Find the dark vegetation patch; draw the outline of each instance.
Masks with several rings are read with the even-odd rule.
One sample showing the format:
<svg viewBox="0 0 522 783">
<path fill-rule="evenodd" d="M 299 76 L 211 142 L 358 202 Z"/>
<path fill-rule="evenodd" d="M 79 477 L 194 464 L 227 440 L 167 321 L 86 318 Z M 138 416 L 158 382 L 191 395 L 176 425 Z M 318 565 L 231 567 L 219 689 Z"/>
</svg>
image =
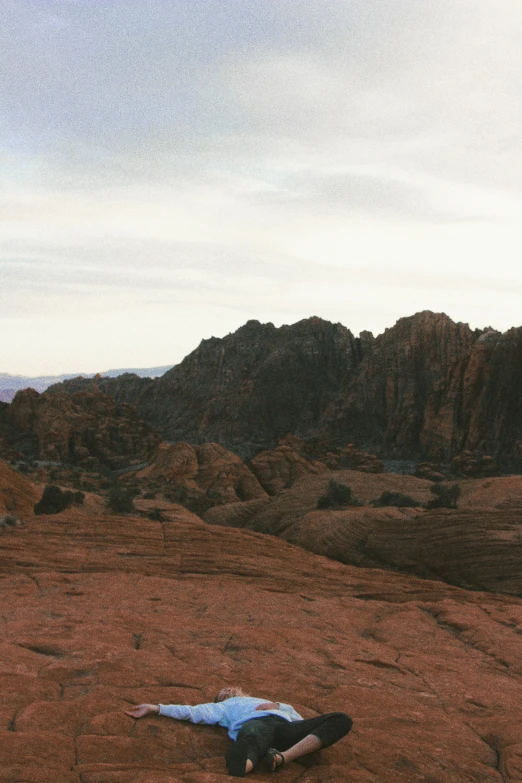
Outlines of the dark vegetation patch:
<svg viewBox="0 0 522 783">
<path fill-rule="evenodd" d="M 350 506 L 355 507 L 364 505 L 356 496 L 354 496 L 350 487 L 332 478 L 329 481 L 325 494 L 318 498 L 317 509 L 342 509 Z"/>
<path fill-rule="evenodd" d="M 34 506 L 34 512 L 36 515 L 45 514 L 57 514 L 73 505 L 79 506 L 84 502 L 84 493 L 79 491 L 73 492 L 69 490 L 63 491 L 60 487 L 51 484 L 46 486 L 44 490 L 41 498 Z"/>
<path fill-rule="evenodd" d="M 427 509 L 435 509 L 440 508 L 457 509 L 457 501 L 461 493 L 461 489 L 459 484 L 448 485 L 439 483 L 434 483 L 431 488 L 431 492 L 436 496 L 428 502 Z"/>
<path fill-rule="evenodd" d="M 379 498 L 371 501 L 370 505 L 374 507 L 387 507 L 391 506 L 396 507 L 418 507 L 422 505 L 419 501 L 417 501 L 410 496 L 396 491 L 384 491 Z"/>
</svg>

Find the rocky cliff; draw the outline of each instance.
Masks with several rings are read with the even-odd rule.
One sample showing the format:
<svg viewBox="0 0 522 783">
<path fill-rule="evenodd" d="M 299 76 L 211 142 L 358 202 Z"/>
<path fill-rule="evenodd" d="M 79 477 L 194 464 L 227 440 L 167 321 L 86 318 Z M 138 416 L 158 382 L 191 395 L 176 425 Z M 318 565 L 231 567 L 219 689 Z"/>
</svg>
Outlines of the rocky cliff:
<svg viewBox="0 0 522 783">
<path fill-rule="evenodd" d="M 179 365 L 148 386 L 136 400 L 140 414 L 170 438 L 197 442 L 212 440 L 251 451 L 262 445 L 271 445 L 287 431 L 304 437 L 321 436 L 325 442 L 339 446 L 351 441 L 380 455 L 411 456 L 446 461 L 465 449 L 475 453 L 490 455 L 515 469 L 522 468 L 522 327 L 502 334 L 489 329 L 478 333 L 442 314 L 424 312 L 402 320 L 375 339 L 367 333 L 355 338 L 346 328 L 313 318 L 282 329 L 253 322 L 223 339 L 206 341 Z"/>
<path fill-rule="evenodd" d="M 442 314 L 424 312 L 402 319 L 375 339 L 369 332 L 356 337 L 344 326 L 313 318 L 280 328 L 252 321 L 223 339 L 204 340 L 185 360 L 158 379 L 141 379 L 130 374 L 116 379 L 75 380 L 60 385 L 57 390 L 73 392 L 93 383 L 120 402 L 133 403 L 141 417 L 169 440 L 200 444 L 212 440 L 249 458 L 263 448 L 271 448 L 287 433 L 339 447 L 351 442 L 381 456 L 424 459 L 446 463 L 465 450 L 478 459 L 485 455 L 493 458 L 506 470 L 522 470 L 522 327 L 501 334 L 491 329 L 476 332 Z"/>
<path fill-rule="evenodd" d="M 364 353 L 365 345 L 343 326 L 312 318 L 294 325 L 277 329 L 272 325 L 251 321 L 236 332 L 222 339 L 207 339 L 181 363 L 155 382 L 137 401 L 140 414 L 174 441 L 184 439 L 194 442 L 211 440 L 249 451 L 274 443 L 287 432 L 303 436 L 320 428 L 321 417 L 328 405 L 345 387 Z"/>
<path fill-rule="evenodd" d="M 504 335 L 489 329 L 482 332 L 472 332 L 466 324 L 456 324 L 443 314 L 425 312 L 401 320 L 377 338 L 361 363 L 346 390 L 326 413 L 323 424 L 332 437 L 351 438 L 388 455 L 416 455 L 435 460 L 446 460 L 464 450 L 491 455 L 507 463 L 522 465 L 522 328 L 509 330 Z"/>
<path fill-rule="evenodd" d="M 5 440 L 28 458 L 90 466 L 103 465 L 114 469 L 132 460 L 143 461 L 148 459 L 161 439 L 151 428 L 139 419 L 133 407 L 124 403 L 119 403 L 99 390 L 96 385 L 92 384 L 86 389 L 69 394 L 62 392 L 40 394 L 31 389 L 18 392 L 8 409 L 3 412 L 3 428 Z"/>
</svg>

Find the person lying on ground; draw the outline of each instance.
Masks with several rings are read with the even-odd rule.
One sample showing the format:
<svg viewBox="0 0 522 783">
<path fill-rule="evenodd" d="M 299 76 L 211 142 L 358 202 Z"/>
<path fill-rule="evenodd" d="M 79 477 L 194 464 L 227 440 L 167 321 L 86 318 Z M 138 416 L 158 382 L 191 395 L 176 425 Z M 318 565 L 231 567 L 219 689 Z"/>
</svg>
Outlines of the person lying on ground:
<svg viewBox="0 0 522 783">
<path fill-rule="evenodd" d="M 249 696 L 236 687 L 227 687 L 218 692 L 213 702 L 194 706 L 141 704 L 125 712 L 131 718 L 138 719 L 150 714 L 157 714 L 194 723 L 215 724 L 225 727 L 234 743 L 227 751 L 225 759 L 228 771 L 232 776 L 241 777 L 253 771 L 262 760 L 267 771 L 276 771 L 285 764 L 302 756 L 334 744 L 348 734 L 352 726 L 352 719 L 344 712 L 334 712 L 304 720 L 291 705 Z"/>
</svg>

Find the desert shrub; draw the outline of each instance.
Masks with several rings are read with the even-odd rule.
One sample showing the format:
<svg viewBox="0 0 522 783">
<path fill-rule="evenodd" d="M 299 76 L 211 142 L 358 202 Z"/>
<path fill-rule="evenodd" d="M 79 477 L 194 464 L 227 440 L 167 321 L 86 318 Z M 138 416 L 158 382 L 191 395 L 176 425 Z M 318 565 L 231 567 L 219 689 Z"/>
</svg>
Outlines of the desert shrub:
<svg viewBox="0 0 522 783">
<path fill-rule="evenodd" d="M 143 493 L 143 498 L 146 499 L 155 499 L 156 497 L 156 493 L 151 491 L 150 491 Z"/>
<path fill-rule="evenodd" d="M 8 514 L 0 518 L 0 527 L 14 527 L 18 524 L 19 520 L 14 516 Z"/>
<path fill-rule="evenodd" d="M 129 495 L 129 496 L 133 498 L 138 496 L 140 493 L 140 489 L 138 485 L 133 483 L 134 484 L 128 484 L 127 487 L 127 491 Z"/>
<path fill-rule="evenodd" d="M 115 513 L 126 513 L 134 511 L 134 503 L 131 494 L 116 483 L 110 490 L 107 500 L 107 505 L 109 509 Z"/>
<path fill-rule="evenodd" d="M 161 522 L 162 520 L 163 522 L 163 516 L 160 509 L 156 508 L 155 508 L 151 510 L 151 511 L 147 513 L 147 517 L 152 520 Z"/>
<path fill-rule="evenodd" d="M 353 495 L 350 487 L 337 481 L 338 480 L 331 478 L 325 494 L 318 498 L 317 508 L 322 509 L 340 509 L 349 506 L 362 506 L 363 504 Z"/>
<path fill-rule="evenodd" d="M 82 490 L 84 490 L 88 492 L 97 492 L 98 486 L 97 488 L 96 484 L 90 481 L 86 480 L 82 480 L 81 485 L 80 485 Z"/>
<path fill-rule="evenodd" d="M 81 491 L 77 491 L 73 493 L 73 501 L 74 505 L 79 506 L 83 504 L 85 497 L 84 493 Z"/>
<path fill-rule="evenodd" d="M 34 506 L 34 512 L 36 515 L 45 514 L 56 514 L 71 506 L 74 501 L 74 494 L 68 490 L 64 492 L 57 485 L 47 485 L 44 490 L 41 498 Z"/>
<path fill-rule="evenodd" d="M 412 498 L 412 497 L 396 491 L 384 491 L 378 499 L 372 500 L 370 505 L 377 507 L 387 507 L 391 506 L 398 507 L 417 507 L 421 504 Z"/>
<path fill-rule="evenodd" d="M 204 493 L 198 490 L 194 489 L 189 490 L 185 487 L 181 485 L 172 485 L 169 489 L 164 492 L 165 498 L 170 501 L 182 505 L 189 510 L 199 516 L 205 514 L 208 509 L 215 505 Z"/>
<path fill-rule="evenodd" d="M 427 507 L 429 509 L 443 508 L 456 509 L 457 507 L 457 501 L 461 493 L 461 489 L 459 484 L 447 485 L 439 483 L 432 484 L 431 490 L 435 497 L 428 502 Z"/>
</svg>

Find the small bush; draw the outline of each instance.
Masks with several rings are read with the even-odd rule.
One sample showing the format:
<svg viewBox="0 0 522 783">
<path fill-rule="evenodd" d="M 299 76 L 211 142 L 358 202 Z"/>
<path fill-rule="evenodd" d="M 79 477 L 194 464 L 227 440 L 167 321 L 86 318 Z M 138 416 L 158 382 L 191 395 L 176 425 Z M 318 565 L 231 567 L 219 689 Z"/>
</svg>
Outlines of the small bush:
<svg viewBox="0 0 522 783">
<path fill-rule="evenodd" d="M 83 504 L 85 497 L 84 493 L 80 491 L 77 491 L 73 493 L 73 501 L 74 505 L 79 506 Z"/>
<path fill-rule="evenodd" d="M 71 506 L 74 501 L 74 494 L 68 490 L 64 492 L 57 485 L 47 485 L 44 490 L 42 497 L 34 506 L 34 512 L 36 515 L 45 514 L 56 514 Z"/>
<path fill-rule="evenodd" d="M 145 492 L 143 495 L 143 499 L 155 499 L 156 497 L 156 493 L 154 492 L 148 491 L 150 492 Z"/>
<path fill-rule="evenodd" d="M 173 485 L 167 490 L 165 490 L 164 495 L 166 499 L 174 503 L 178 503 L 199 516 L 203 516 L 209 508 L 215 505 L 212 501 L 208 499 L 205 493 L 195 489 L 189 490 L 181 485 Z"/>
<path fill-rule="evenodd" d="M 317 509 L 341 509 L 350 506 L 360 506 L 364 505 L 353 495 L 350 487 L 332 478 L 330 480 L 325 494 L 318 498 Z"/>
<path fill-rule="evenodd" d="M 427 509 L 445 508 L 452 509 L 457 509 L 457 501 L 461 493 L 461 489 L 458 484 L 448 485 L 437 483 L 432 485 L 431 490 L 435 497 L 427 503 Z"/>
<path fill-rule="evenodd" d="M 114 485 L 110 490 L 107 501 L 107 505 L 110 510 L 116 513 L 126 513 L 134 511 L 134 505 L 132 497 L 130 493 L 122 488 L 118 485 Z"/>
<path fill-rule="evenodd" d="M 98 487 L 93 483 L 89 481 L 83 480 L 80 485 L 82 489 L 88 492 L 97 492 Z"/>
<path fill-rule="evenodd" d="M 19 520 L 15 517 L 11 515 L 5 515 L 2 517 L 0 517 L 0 527 L 15 527 L 19 522 Z"/>
<path fill-rule="evenodd" d="M 421 504 L 412 498 L 412 497 L 399 492 L 391 491 L 386 491 L 381 494 L 380 498 L 371 501 L 371 505 L 374 507 L 387 507 L 391 506 L 396 507 L 417 507 Z"/>
</svg>

